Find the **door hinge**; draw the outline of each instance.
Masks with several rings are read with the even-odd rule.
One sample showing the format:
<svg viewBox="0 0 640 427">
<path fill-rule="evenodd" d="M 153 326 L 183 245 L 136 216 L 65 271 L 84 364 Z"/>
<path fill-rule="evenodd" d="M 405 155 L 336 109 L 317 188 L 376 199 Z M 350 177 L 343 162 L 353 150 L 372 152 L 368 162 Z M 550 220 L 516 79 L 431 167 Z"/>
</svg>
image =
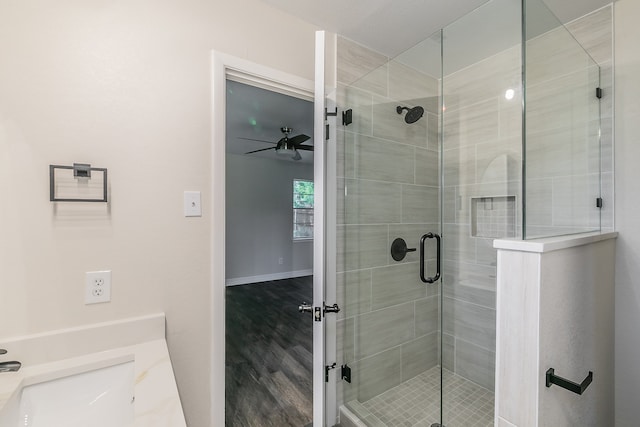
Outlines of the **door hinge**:
<svg viewBox="0 0 640 427">
<path fill-rule="evenodd" d="M 603 95 L 603 91 L 602 88 L 598 87 L 596 89 L 596 97 L 600 99 L 601 99 Z"/>
<path fill-rule="evenodd" d="M 349 109 L 342 112 L 342 124 L 346 126 L 352 123 L 352 109 Z"/>
<path fill-rule="evenodd" d="M 335 111 L 332 112 L 328 112 L 327 108 L 325 108 L 325 119 L 326 121 L 329 116 L 337 116 L 338 111 L 336 106 Z"/>
<path fill-rule="evenodd" d="M 328 382 L 329 380 L 329 371 L 336 368 L 337 364 L 335 362 L 331 365 L 326 365 L 325 368 L 325 382 Z"/>
<path fill-rule="evenodd" d="M 603 199 L 600 197 L 599 196 L 596 200 L 596 207 L 598 208 L 602 208 L 603 206 Z"/>
<path fill-rule="evenodd" d="M 351 383 L 351 368 L 346 364 L 340 366 L 340 379 L 345 381 L 349 383 Z M 329 371 L 335 369 L 336 369 L 337 365 L 338 364 L 334 363 L 333 364 L 325 366 L 325 382 L 329 382 Z"/>
<path fill-rule="evenodd" d="M 341 366 L 341 379 L 349 383 L 351 383 L 351 368 L 346 364 L 345 364 Z"/>
</svg>

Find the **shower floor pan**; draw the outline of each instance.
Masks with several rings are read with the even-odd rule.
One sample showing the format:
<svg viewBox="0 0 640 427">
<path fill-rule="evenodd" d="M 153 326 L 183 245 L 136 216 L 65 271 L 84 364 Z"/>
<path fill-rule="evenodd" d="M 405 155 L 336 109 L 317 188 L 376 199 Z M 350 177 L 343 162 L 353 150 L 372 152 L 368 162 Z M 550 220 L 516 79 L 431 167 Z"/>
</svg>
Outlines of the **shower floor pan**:
<svg viewBox="0 0 640 427">
<path fill-rule="evenodd" d="M 439 422 L 440 404 L 440 368 L 436 366 L 413 378 L 365 402 L 351 401 L 346 406 L 368 426 L 374 427 L 383 426 L 429 427 Z M 494 427 L 494 393 L 448 370 L 444 370 L 443 379 L 445 389 L 444 398 L 444 427 Z"/>
</svg>

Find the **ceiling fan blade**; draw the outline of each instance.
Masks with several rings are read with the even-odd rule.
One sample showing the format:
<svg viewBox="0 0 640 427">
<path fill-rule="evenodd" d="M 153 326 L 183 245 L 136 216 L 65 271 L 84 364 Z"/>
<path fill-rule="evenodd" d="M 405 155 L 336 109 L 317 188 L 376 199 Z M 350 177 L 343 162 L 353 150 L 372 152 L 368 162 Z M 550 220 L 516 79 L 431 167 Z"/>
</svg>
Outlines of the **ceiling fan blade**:
<svg viewBox="0 0 640 427">
<path fill-rule="evenodd" d="M 310 151 L 314 151 L 314 147 L 312 146 L 298 145 L 297 147 L 296 145 L 296 150 Z"/>
<path fill-rule="evenodd" d="M 296 149 L 295 155 L 291 158 L 295 161 L 301 160 L 302 158 L 302 157 L 298 151 Z"/>
<path fill-rule="evenodd" d="M 264 140 L 250 138 L 240 137 L 236 137 L 239 139 L 247 140 L 252 141 L 263 142 L 272 144 L 276 144 L 275 142 Z"/>
<path fill-rule="evenodd" d="M 269 148 L 260 149 L 244 153 L 245 154 L 250 154 L 263 151 L 270 150 L 274 149 L 275 151 L 276 147 L 267 147 Z"/>
<path fill-rule="evenodd" d="M 288 139 L 290 142 L 297 146 L 298 145 L 310 139 L 310 136 L 304 135 L 305 134 L 300 134 Z"/>
</svg>

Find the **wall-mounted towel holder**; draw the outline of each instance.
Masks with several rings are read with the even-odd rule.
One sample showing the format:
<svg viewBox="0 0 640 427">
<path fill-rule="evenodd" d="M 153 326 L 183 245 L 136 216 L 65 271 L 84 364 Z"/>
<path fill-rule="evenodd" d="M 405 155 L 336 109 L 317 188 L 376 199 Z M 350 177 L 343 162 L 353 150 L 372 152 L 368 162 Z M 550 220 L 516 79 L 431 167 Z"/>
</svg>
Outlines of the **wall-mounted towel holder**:
<svg viewBox="0 0 640 427">
<path fill-rule="evenodd" d="M 584 392 L 591 383 L 593 378 L 593 372 L 589 370 L 587 377 L 579 384 L 561 377 L 554 375 L 554 368 L 549 368 L 546 372 L 546 387 L 551 387 L 552 384 L 555 384 L 561 387 L 580 395 Z"/>
<path fill-rule="evenodd" d="M 107 168 L 95 168 L 88 164 L 75 163 L 71 166 L 57 165 L 49 165 L 50 191 L 50 202 L 107 202 Z M 56 169 L 73 170 L 73 174 L 74 178 L 78 179 L 82 178 L 87 179 L 91 179 L 91 172 L 102 172 L 103 181 L 102 184 L 102 195 L 98 198 L 57 198 L 55 192 L 55 187 Z"/>
</svg>

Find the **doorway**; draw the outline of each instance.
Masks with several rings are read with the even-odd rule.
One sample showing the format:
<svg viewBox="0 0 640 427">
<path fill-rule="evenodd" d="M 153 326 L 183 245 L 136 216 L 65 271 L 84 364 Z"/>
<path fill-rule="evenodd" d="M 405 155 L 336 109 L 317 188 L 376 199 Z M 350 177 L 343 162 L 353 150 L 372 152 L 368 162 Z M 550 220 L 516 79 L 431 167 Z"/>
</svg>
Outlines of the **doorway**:
<svg viewBox="0 0 640 427">
<path fill-rule="evenodd" d="M 313 173 L 313 102 L 228 79 L 226 83 L 226 184 L 225 269 L 226 274 L 225 426 L 273 425 L 278 426 L 304 426 L 313 423 L 313 326 L 311 316 L 300 314 L 297 307 L 313 299 Z"/>
<path fill-rule="evenodd" d="M 226 159 L 226 126 L 227 82 L 230 80 L 282 94 L 312 101 L 314 88 L 313 82 L 245 60 L 217 52 L 212 52 L 212 187 L 210 208 L 212 215 L 212 240 L 211 257 L 212 261 L 211 316 L 210 320 L 212 329 L 211 352 L 211 413 L 212 425 L 225 425 L 225 396 L 226 304 L 226 239 L 226 191 L 227 170 Z M 317 325 L 313 325 L 313 336 L 314 350 L 317 341 L 324 338 L 317 331 Z M 263 275 L 262 281 L 267 282 L 283 278 Z M 296 312 L 300 317 L 300 321 L 304 323 L 305 317 Z M 322 242 L 316 240 L 313 245 L 322 245 Z M 265 242 L 259 242 L 260 247 L 264 248 Z M 276 263 L 280 265 L 278 255 Z M 286 261 L 283 256 L 283 267 Z M 272 310 L 273 307 L 262 308 Z M 264 148 L 268 143 L 262 143 Z M 283 123 L 282 127 L 288 126 Z"/>
</svg>

